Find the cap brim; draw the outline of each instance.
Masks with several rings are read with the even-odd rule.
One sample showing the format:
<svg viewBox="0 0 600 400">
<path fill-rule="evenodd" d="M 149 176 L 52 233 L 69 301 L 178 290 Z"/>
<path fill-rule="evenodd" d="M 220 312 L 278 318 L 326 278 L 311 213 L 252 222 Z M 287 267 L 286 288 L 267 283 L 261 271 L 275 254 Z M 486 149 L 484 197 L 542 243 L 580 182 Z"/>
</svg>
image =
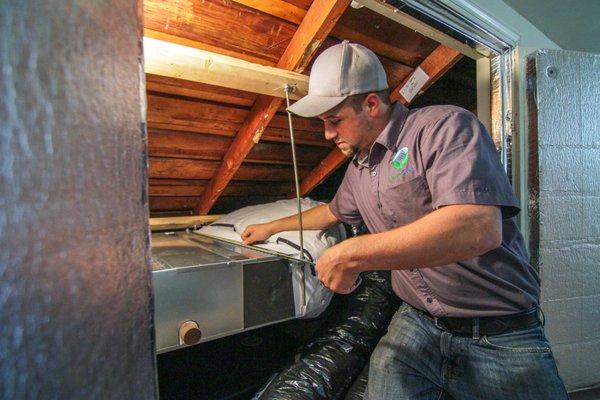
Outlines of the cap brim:
<svg viewBox="0 0 600 400">
<path fill-rule="evenodd" d="M 287 109 L 289 111 L 299 116 L 309 118 L 318 116 L 330 110 L 338 105 L 349 96 L 345 96 L 327 97 L 312 95 L 309 94 L 296 102 Z"/>
</svg>

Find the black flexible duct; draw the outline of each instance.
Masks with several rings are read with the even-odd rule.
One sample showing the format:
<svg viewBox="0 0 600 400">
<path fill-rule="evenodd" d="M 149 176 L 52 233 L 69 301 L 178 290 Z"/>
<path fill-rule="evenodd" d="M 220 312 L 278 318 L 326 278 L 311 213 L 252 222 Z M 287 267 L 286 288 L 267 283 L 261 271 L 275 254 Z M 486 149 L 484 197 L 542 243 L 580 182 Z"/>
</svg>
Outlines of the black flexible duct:
<svg viewBox="0 0 600 400">
<path fill-rule="evenodd" d="M 399 300 L 392 290 L 389 272 L 372 272 L 363 274 L 363 283 L 352 293 L 343 297 L 343 307 L 332 313 L 311 339 L 303 345 L 297 354 L 294 362 L 272 377 L 254 397 L 253 400 L 275 399 L 280 400 L 331 400 L 344 398 L 353 382 L 368 363 L 371 354 L 377 343 L 386 330 L 391 318 L 399 305 Z M 354 389 L 351 399 L 362 399 L 367 376 L 363 376 L 363 382 Z"/>
</svg>

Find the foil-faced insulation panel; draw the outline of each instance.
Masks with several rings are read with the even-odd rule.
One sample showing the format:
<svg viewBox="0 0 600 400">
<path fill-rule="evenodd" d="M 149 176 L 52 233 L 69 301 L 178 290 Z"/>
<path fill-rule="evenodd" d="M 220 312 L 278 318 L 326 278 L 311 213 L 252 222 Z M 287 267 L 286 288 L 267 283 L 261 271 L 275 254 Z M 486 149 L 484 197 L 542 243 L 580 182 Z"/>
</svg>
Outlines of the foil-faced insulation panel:
<svg viewBox="0 0 600 400">
<path fill-rule="evenodd" d="M 600 355 L 600 233 L 598 211 L 600 207 L 600 185 L 597 180 L 600 175 L 600 56 L 586 53 L 542 50 L 529 57 L 527 71 L 529 119 L 529 178 L 531 231 L 530 242 L 533 263 L 539 270 L 542 281 L 541 304 L 546 316 L 546 333 L 551 342 L 559 370 L 569 390 L 600 385 L 600 370 L 596 367 Z"/>
<path fill-rule="evenodd" d="M 152 298 L 147 205 L 145 114 L 142 107 L 143 75 L 141 40 L 142 32 L 141 1 L 54 1 L 4 0 L 0 7 L 0 399 L 157 399 L 152 312 Z"/>
</svg>

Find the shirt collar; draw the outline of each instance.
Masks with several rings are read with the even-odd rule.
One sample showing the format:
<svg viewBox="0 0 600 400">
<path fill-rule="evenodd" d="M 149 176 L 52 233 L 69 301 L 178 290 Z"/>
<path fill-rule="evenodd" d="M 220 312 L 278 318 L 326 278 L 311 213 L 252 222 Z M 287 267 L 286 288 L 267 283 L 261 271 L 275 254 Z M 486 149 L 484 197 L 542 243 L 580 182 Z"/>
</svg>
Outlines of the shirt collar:
<svg viewBox="0 0 600 400">
<path fill-rule="evenodd" d="M 393 107 L 390 118 L 390 120 L 386 126 L 379 135 L 375 141 L 375 143 L 379 143 L 391 151 L 395 150 L 399 134 L 409 113 L 408 108 L 398 102 Z"/>
<path fill-rule="evenodd" d="M 353 158 L 353 162 L 360 168 L 367 166 L 369 157 L 376 143 L 378 143 L 391 151 L 395 151 L 398 137 L 403 126 L 409 114 L 409 109 L 400 103 L 399 102 L 393 105 L 390 119 L 369 150 L 360 150 Z"/>
</svg>

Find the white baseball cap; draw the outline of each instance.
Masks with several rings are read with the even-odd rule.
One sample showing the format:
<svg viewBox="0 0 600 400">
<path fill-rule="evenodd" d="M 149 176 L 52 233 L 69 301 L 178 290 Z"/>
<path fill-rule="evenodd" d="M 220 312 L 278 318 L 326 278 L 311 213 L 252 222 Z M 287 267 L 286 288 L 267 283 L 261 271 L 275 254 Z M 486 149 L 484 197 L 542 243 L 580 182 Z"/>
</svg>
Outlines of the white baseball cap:
<svg viewBox="0 0 600 400">
<path fill-rule="evenodd" d="M 382 65 L 375 53 L 362 45 L 344 41 L 327 49 L 314 61 L 309 80 L 308 94 L 288 108 L 289 111 L 302 117 L 314 117 L 322 114 L 338 105 L 351 95 L 374 92 L 388 89 L 387 77 Z"/>
</svg>

